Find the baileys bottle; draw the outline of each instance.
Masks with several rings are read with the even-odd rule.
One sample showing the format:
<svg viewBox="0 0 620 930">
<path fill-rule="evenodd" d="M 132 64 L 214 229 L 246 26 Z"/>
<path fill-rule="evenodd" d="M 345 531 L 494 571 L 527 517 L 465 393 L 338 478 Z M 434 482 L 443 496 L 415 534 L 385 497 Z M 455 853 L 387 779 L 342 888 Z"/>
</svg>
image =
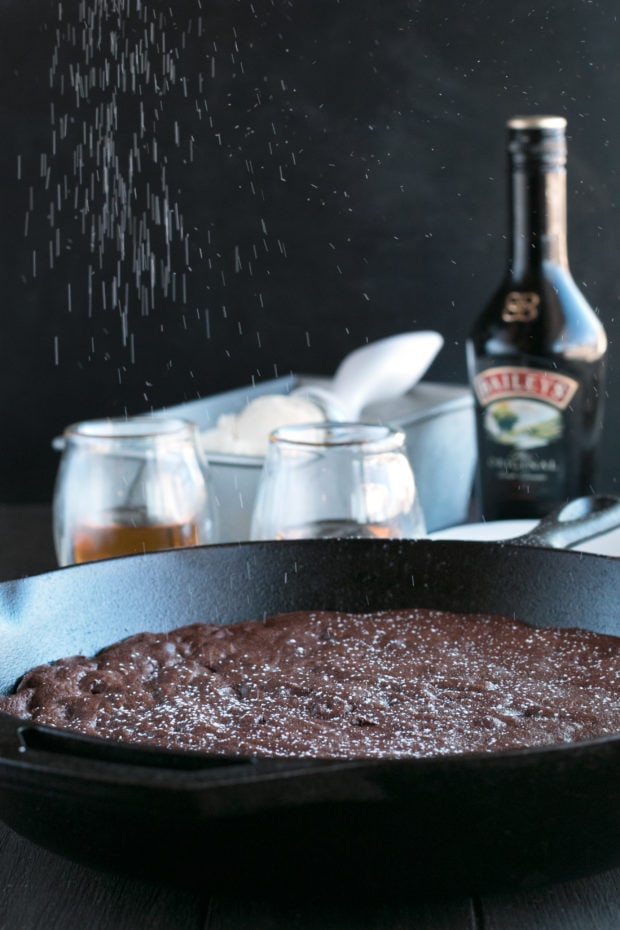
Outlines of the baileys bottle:
<svg viewBox="0 0 620 930">
<path fill-rule="evenodd" d="M 568 263 L 566 225 L 566 119 L 554 116 L 512 118 L 508 123 L 511 230 L 509 263 L 505 279 L 473 326 L 467 345 L 468 370 L 475 398 L 478 451 L 478 496 L 480 515 L 485 520 L 542 517 L 559 503 L 593 491 L 596 452 L 602 429 L 607 341 L 603 326 L 572 278 Z"/>
</svg>

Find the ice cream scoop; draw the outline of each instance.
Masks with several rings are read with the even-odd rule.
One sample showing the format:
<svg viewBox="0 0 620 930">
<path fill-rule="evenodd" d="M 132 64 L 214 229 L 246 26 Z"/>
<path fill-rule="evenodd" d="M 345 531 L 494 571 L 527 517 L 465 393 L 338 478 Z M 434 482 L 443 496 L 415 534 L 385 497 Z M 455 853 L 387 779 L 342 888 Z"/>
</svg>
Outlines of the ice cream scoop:
<svg viewBox="0 0 620 930">
<path fill-rule="evenodd" d="M 325 419 L 325 414 L 322 408 L 311 400 L 302 396 L 273 394 L 260 396 L 250 401 L 239 413 L 223 414 L 218 418 L 216 426 L 203 433 L 203 447 L 210 452 L 222 452 L 241 455 L 262 456 L 266 453 L 270 433 L 279 426 L 317 422 Z"/>
<path fill-rule="evenodd" d="M 357 420 L 361 412 L 367 405 L 400 396 L 408 391 L 422 378 L 444 343 L 443 337 L 435 331 L 419 331 L 395 335 L 366 345 L 350 353 L 340 364 L 329 387 L 306 385 L 296 389 L 291 396 L 304 397 L 320 405 L 325 411 L 328 419 L 341 420 Z"/>
</svg>

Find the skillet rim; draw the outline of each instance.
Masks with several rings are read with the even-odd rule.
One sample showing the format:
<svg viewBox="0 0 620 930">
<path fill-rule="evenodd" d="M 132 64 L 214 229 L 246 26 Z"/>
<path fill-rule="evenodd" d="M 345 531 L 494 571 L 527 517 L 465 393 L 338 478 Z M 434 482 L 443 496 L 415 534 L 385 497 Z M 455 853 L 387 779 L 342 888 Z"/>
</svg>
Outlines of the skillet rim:
<svg viewBox="0 0 620 930">
<path fill-rule="evenodd" d="M 50 579 L 74 573 L 87 574 L 105 572 L 105 566 L 136 564 L 143 561 L 183 558 L 183 553 L 192 552 L 196 558 L 213 550 L 254 552 L 281 547 L 323 550 L 343 542 L 347 548 L 372 548 L 395 551 L 432 548 L 436 553 L 466 550 L 470 552 L 512 554 L 543 552 L 565 560 L 588 561 L 613 566 L 612 570 L 620 573 L 620 559 L 611 555 L 555 548 L 539 543 L 522 543 L 519 539 L 479 540 L 421 538 L 300 540 L 284 541 L 247 541 L 210 544 L 120 556 L 77 565 L 62 566 L 46 572 L 0 581 L 0 594 L 30 584 L 46 583 Z M 310 759 L 260 757 L 260 763 L 275 763 L 280 770 L 284 765 L 291 774 L 301 767 L 304 771 L 340 768 L 354 769 L 390 766 L 394 768 L 460 767 L 493 766 L 572 755 L 620 745 L 619 732 L 567 743 L 555 743 L 485 752 L 449 753 L 423 757 L 335 759 Z M 0 785 L 2 766 L 47 771 L 53 769 L 48 762 L 36 762 L 37 751 L 24 746 L 22 735 L 24 731 L 56 735 L 101 749 L 129 748 L 133 754 L 154 758 L 159 755 L 165 759 L 218 760 L 223 766 L 256 763 L 256 757 L 217 756 L 195 750 L 174 750 L 83 735 L 65 728 L 44 726 L 0 710 Z M 80 763 L 93 771 L 126 768 L 148 772 L 167 772 L 188 777 L 189 771 L 169 766 L 143 765 L 127 761 L 117 762 L 56 752 L 43 754 L 47 759 L 66 760 L 72 765 L 79 757 Z M 208 771 L 213 781 L 212 771 L 192 767 L 191 776 Z M 9 739 L 17 744 L 17 752 L 11 753 L 6 744 Z M 259 622 L 258 617 L 241 617 Z M 589 629 L 576 623 L 577 628 Z"/>
<path fill-rule="evenodd" d="M 537 764 L 543 759 L 555 761 L 559 757 L 590 755 L 592 750 L 620 751 L 620 732 L 576 741 L 510 748 L 502 750 L 438 754 L 412 757 L 348 758 L 322 759 L 318 758 L 216 755 L 194 750 L 176 750 L 83 735 L 75 731 L 38 724 L 0 711 L 0 786 L 2 766 L 44 772 L 61 772 L 64 764 L 87 767 L 103 773 L 121 770 L 127 770 L 158 774 L 167 773 L 170 777 L 192 781 L 207 779 L 215 784 L 217 773 L 252 767 L 262 779 L 326 771 L 371 769 L 389 767 L 395 769 L 452 768 L 474 769 L 483 764 L 485 768 Z M 215 763 L 212 768 L 209 764 L 182 766 L 148 764 L 100 758 L 79 754 L 49 752 L 24 745 L 22 734 L 25 729 L 40 734 L 67 737 L 84 747 L 131 750 L 131 754 L 156 761 L 158 755 L 170 763 L 177 759 L 194 763 Z M 5 754 L 5 741 L 13 736 L 18 750 L 13 754 Z M 40 756 L 60 764 L 57 770 L 47 761 L 39 762 Z M 232 779 L 222 779 L 228 784 Z M 101 782 L 109 780 L 102 776 Z"/>
</svg>

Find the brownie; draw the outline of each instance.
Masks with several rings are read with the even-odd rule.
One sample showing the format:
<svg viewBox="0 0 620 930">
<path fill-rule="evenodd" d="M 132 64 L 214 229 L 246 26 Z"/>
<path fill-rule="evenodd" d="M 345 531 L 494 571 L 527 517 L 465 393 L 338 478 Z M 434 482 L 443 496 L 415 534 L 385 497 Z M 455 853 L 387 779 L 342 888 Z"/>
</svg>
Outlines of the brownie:
<svg viewBox="0 0 620 930">
<path fill-rule="evenodd" d="M 0 709 L 24 719 L 108 739 L 216 754 L 337 758 L 391 758 L 485 751 L 570 742 L 620 731 L 620 638 L 578 629 L 539 629 L 505 617 L 407 609 L 369 614 L 302 611 L 229 625 L 197 624 L 181 627 L 167 634 L 143 632 L 107 647 L 92 658 L 75 656 L 35 668 L 24 675 L 13 694 L 0 698 Z"/>
</svg>

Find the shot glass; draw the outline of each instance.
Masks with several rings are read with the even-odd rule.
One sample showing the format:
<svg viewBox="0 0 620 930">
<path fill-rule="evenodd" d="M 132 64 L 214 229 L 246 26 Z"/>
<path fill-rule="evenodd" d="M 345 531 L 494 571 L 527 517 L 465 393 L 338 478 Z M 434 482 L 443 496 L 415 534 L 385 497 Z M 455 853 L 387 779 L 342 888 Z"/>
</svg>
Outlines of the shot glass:
<svg viewBox="0 0 620 930">
<path fill-rule="evenodd" d="M 402 431 L 380 424 L 324 422 L 315 424 L 281 427 L 272 433 L 257 492 L 251 527 L 251 538 L 255 540 L 339 537 L 417 537 L 425 535 L 425 523 L 410 462 L 407 455 L 405 435 Z"/>
</svg>

